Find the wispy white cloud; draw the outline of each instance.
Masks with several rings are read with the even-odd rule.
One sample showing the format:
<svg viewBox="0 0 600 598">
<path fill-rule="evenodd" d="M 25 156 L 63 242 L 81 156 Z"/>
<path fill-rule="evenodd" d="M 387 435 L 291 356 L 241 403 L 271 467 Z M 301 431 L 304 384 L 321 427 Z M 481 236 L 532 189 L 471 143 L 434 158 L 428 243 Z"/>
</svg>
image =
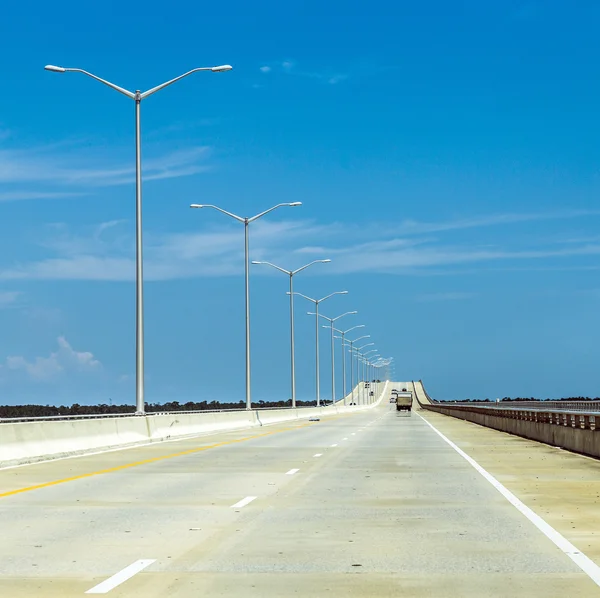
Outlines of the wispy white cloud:
<svg viewBox="0 0 600 598">
<path fill-rule="evenodd" d="M 327 83 L 334 85 L 341 82 L 346 80 L 349 76 L 346 74 L 336 74 L 328 79 Z"/>
<path fill-rule="evenodd" d="M 600 210 L 559 210 L 545 213 L 503 213 L 467 218 L 462 218 L 440 222 L 423 222 L 407 219 L 400 221 L 395 228 L 398 234 L 405 235 L 414 235 L 456 230 L 522 223 L 534 221 L 573 219 L 588 216 L 600 216 Z"/>
<path fill-rule="evenodd" d="M 57 378 L 67 372 L 91 372 L 98 371 L 102 366 L 99 360 L 97 360 L 91 352 L 76 351 L 64 337 L 60 336 L 57 340 L 58 348 L 47 357 L 36 357 L 30 361 L 25 356 L 11 356 L 7 357 L 4 364 L 0 365 L 0 372 L 5 374 L 22 371 L 33 380 L 41 382 L 47 381 Z"/>
<path fill-rule="evenodd" d="M 81 197 L 87 194 L 80 192 L 56 192 L 34 191 L 14 191 L 12 192 L 8 191 L 0 193 L 0 202 L 20 201 L 29 200 L 35 200 L 60 199 Z"/>
<path fill-rule="evenodd" d="M 468 292 L 439 292 L 435 293 L 430 293 L 418 295 L 414 298 L 419 302 L 448 301 L 458 301 L 462 300 L 471 299 L 477 296 L 477 294 Z"/>
<path fill-rule="evenodd" d="M 560 249 L 548 248 L 532 250 L 481 249 L 476 246 L 472 247 L 457 246 L 446 244 L 434 246 L 400 248 L 391 252 L 383 241 L 380 248 L 376 242 L 366 251 L 360 246 L 348 251 L 337 254 L 333 268 L 338 273 L 348 273 L 365 271 L 378 272 L 405 272 L 415 269 L 488 262 L 504 260 L 536 260 L 552 258 L 561 258 L 581 256 L 600 255 L 600 245 L 587 245 Z"/>
<path fill-rule="evenodd" d="M 600 242 L 554 243 L 529 238 L 524 246 L 505 244 L 503 235 L 494 245 L 486 235 L 484 243 L 471 242 L 466 245 L 454 232 L 461 229 L 512 225 L 522 222 L 597 216 L 600 212 L 586 211 L 557 212 L 528 214 L 500 214 L 439 222 L 405 221 L 383 225 L 363 225 L 321 224 L 306 220 L 258 221 L 251 227 L 251 259 L 268 260 L 292 268 L 302 265 L 307 259 L 332 258 L 326 272 L 339 274 L 361 272 L 438 274 L 468 266 L 497 264 L 513 267 L 515 262 L 538 261 L 600 255 Z M 50 253 L 44 260 L 8 264 L 0 268 L 0 279 L 86 280 L 125 281 L 135 280 L 133 223 L 111 221 L 76 233 L 60 223 L 48 228 L 47 237 L 39 244 Z M 238 275 L 243 271 L 243 236 L 241 227 L 233 225 L 206 229 L 201 231 L 157 234 L 147 230 L 145 238 L 145 275 L 147 280 L 164 280 L 205 276 L 221 276 Z M 366 238 L 371 240 L 359 243 L 352 240 Z"/>
<path fill-rule="evenodd" d="M 13 307 L 17 304 L 23 293 L 19 291 L 0 291 L 0 309 L 8 308 Z"/>
<path fill-rule="evenodd" d="M 264 73 L 278 72 L 299 77 L 317 80 L 333 85 L 337 84 L 349 78 L 348 74 L 323 70 L 325 71 L 308 71 L 297 68 L 296 63 L 290 60 L 286 60 L 279 63 L 274 63 L 272 66 L 268 65 L 261 66 L 259 70 Z"/>
<path fill-rule="evenodd" d="M 206 117 L 187 121 L 177 121 L 153 129 L 145 130 L 144 135 L 144 140 L 153 140 L 158 138 L 163 139 L 165 135 L 175 133 L 184 132 L 188 133 L 192 130 L 202 127 L 209 127 L 217 125 L 221 122 L 221 118 L 215 117 Z"/>
<path fill-rule="evenodd" d="M 25 183 L 29 184 L 41 183 L 66 186 L 70 188 L 79 186 L 87 188 L 91 186 L 101 187 L 125 184 L 134 182 L 135 167 L 129 160 L 118 163 L 106 157 L 100 158 L 82 158 L 81 153 L 71 150 L 60 155 L 45 148 L 18 150 L 4 149 L 0 150 L 0 183 L 10 184 Z M 187 176 L 202 172 L 209 168 L 206 161 L 211 149 L 203 146 L 187 148 L 144 160 L 144 180 L 154 180 Z M 4 201 L 12 199 L 43 198 L 66 196 L 63 190 L 42 191 L 16 189 L 4 192 Z M 100 162 L 101 166 L 91 166 Z"/>
<path fill-rule="evenodd" d="M 29 306 L 22 310 L 25 317 L 34 322 L 38 331 L 40 330 L 40 326 L 49 327 L 53 327 L 60 326 L 63 321 L 63 313 L 59 308 L 51 307 Z"/>
</svg>

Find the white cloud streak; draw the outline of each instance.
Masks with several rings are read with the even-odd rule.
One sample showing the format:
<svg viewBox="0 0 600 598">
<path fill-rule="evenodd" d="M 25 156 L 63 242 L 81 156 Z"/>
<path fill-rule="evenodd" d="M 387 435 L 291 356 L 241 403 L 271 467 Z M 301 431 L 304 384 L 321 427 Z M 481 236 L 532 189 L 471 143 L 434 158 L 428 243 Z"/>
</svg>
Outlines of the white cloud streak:
<svg viewBox="0 0 600 598">
<path fill-rule="evenodd" d="M 259 68 L 262 73 L 269 73 L 274 71 L 303 78 L 318 80 L 327 83 L 331 85 L 335 85 L 348 79 L 350 75 L 341 73 L 322 71 L 324 72 L 312 71 L 304 71 L 296 68 L 296 63 L 290 60 L 287 60 L 274 65 L 276 66 L 274 67 L 266 65 Z"/>
<path fill-rule="evenodd" d="M 85 196 L 85 193 L 63 192 L 26 191 L 12 191 L 0 193 L 0 202 L 20 201 L 29 200 L 38 200 L 74 198 Z"/>
<path fill-rule="evenodd" d="M 598 216 L 600 212 L 586 211 L 565 211 L 539 214 L 501 214 L 440 222 L 403 221 L 382 226 L 350 226 L 338 224 L 320 224 L 309 221 L 260 221 L 251 226 L 251 259 L 272 261 L 291 268 L 301 266 L 307 259 L 331 258 L 332 262 L 327 268 L 327 274 L 340 274 L 364 272 L 379 273 L 440 274 L 452 267 L 459 269 L 467 265 L 569 258 L 600 255 L 600 243 L 589 242 L 573 243 L 534 243 L 534 239 L 528 238 L 526 247 L 504 246 L 504 236 L 494 246 L 486 236 L 485 244 L 471 242 L 467 245 L 458 241 L 455 234 L 445 235 L 445 240 L 438 239 L 434 234 L 444 235 L 458 230 L 496 226 L 507 226 L 523 222 Z M 121 221 L 110 221 L 74 235 L 65 225 L 49 226 L 49 237 L 40 244 L 51 253 L 49 257 L 36 261 L 9 264 L 0 269 L 0 280 L 78 280 L 133 281 L 135 272 L 133 226 Z M 238 275 L 243 271 L 243 231 L 240 226 L 233 225 L 219 228 L 206 228 L 200 232 L 156 234 L 147 231 L 145 238 L 145 276 L 147 281 Z M 357 244 L 348 240 L 358 238 L 375 239 Z M 267 275 L 266 270 L 256 269 L 256 275 Z"/>
<path fill-rule="evenodd" d="M 400 222 L 395 228 L 398 234 L 410 235 L 440 232 L 464 229 L 513 224 L 524 222 L 578 218 L 586 216 L 600 216 L 600 210 L 566 210 L 543 213 L 513 213 L 495 214 L 484 216 L 459 219 L 442 222 L 420 222 L 408 219 Z"/>
<path fill-rule="evenodd" d="M 134 183 L 135 167 L 131 160 L 125 160 L 121 163 L 109 163 L 107 159 L 82 159 L 80 153 L 72 151 L 58 155 L 47 148 L 19 150 L 4 149 L 0 150 L 0 183 L 11 184 L 29 184 L 40 183 L 67 186 L 71 188 L 67 194 L 62 190 L 23 190 L 3 191 L 0 201 L 61 197 L 72 194 L 72 187 L 102 187 Z M 155 158 L 144 159 L 144 181 L 164 179 L 191 175 L 206 171 L 209 167 L 206 162 L 211 150 L 203 145 L 175 151 Z M 100 167 L 92 167 L 91 163 L 105 163 Z"/>
<path fill-rule="evenodd" d="M 0 291 L 0 309 L 8 308 L 13 307 L 17 304 L 19 300 L 22 295 L 22 293 L 18 291 Z"/>
<path fill-rule="evenodd" d="M 456 301 L 470 299 L 478 296 L 474 293 L 464 292 L 440 292 L 438 293 L 431 293 L 418 295 L 416 298 L 417 301 L 422 302 L 432 302 L 439 301 L 443 302 L 448 301 Z"/>
</svg>

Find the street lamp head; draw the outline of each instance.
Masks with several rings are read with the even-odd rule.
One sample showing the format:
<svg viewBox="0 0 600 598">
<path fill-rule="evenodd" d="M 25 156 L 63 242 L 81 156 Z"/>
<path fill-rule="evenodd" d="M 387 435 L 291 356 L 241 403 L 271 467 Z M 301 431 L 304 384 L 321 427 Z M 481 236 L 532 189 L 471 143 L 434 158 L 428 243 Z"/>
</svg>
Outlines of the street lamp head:
<svg viewBox="0 0 600 598">
<path fill-rule="evenodd" d="M 211 67 L 211 71 L 214 72 L 223 72 L 227 71 L 232 70 L 233 67 L 230 65 L 223 65 L 219 66 Z"/>
<path fill-rule="evenodd" d="M 44 68 L 49 71 L 62 73 L 66 71 L 66 69 L 65 68 L 53 65 L 46 65 Z"/>
<path fill-rule="evenodd" d="M 255 261 L 254 259 L 251 263 L 256 265 L 258 264 L 262 264 L 265 262 L 259 261 Z"/>
<path fill-rule="evenodd" d="M 295 207 L 303 205 L 302 204 L 302 202 L 293 202 L 288 204 L 290 208 L 291 207 Z"/>
<path fill-rule="evenodd" d="M 203 208 L 206 206 L 199 204 L 192 204 L 191 203 L 190 208 Z"/>
<path fill-rule="evenodd" d="M 330 263 L 331 261 L 331 259 L 325 259 L 321 260 L 317 260 L 321 263 Z"/>
</svg>

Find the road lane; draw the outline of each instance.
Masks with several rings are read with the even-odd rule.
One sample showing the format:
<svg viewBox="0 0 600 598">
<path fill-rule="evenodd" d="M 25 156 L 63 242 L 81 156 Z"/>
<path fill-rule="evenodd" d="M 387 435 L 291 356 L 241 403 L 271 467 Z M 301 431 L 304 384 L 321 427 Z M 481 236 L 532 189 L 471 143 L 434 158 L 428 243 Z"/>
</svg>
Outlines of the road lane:
<svg viewBox="0 0 600 598">
<path fill-rule="evenodd" d="M 311 425 L 273 426 L 272 434 L 0 499 L 3 541 L 0 545 L 0 594 L 16 598 L 23 596 L 79 596 L 138 561 L 155 561 L 109 592 L 109 596 L 125 597 L 252 596 L 522 596 L 595 596 L 599 590 L 583 573 L 417 416 L 398 412 L 386 401 L 376 410 L 347 417 L 331 418 Z M 63 462 L 60 472 L 47 463 L 18 469 L 28 480 L 19 480 L 0 471 L 0 488 L 65 474 L 70 467 L 79 472 L 105 468 L 128 460 L 167 454 L 164 446 L 139 448 L 140 454 L 113 453 Z M 176 442 L 178 451 L 244 437 L 247 431 Z M 240 508 L 231 507 L 255 495 Z"/>
<path fill-rule="evenodd" d="M 176 561 L 140 574 L 120 596 L 161 595 L 180 597 L 202 594 L 213 596 L 411 596 L 597 596 L 597 587 L 568 559 L 417 417 L 395 412 L 393 405 L 380 408 L 376 422 L 367 424 L 357 440 L 328 452 L 318 467 L 296 478 L 273 498 L 258 504 L 236 523 L 236 533 L 225 533 L 209 544 L 196 547 Z"/>
<path fill-rule="evenodd" d="M 552 446 L 480 426 L 469 422 L 427 411 L 419 410 L 421 415 L 458 445 L 529 507 L 534 509 L 549 524 L 596 562 L 600 564 L 600 461 L 560 449 Z"/>
<path fill-rule="evenodd" d="M 43 586 L 46 595 L 74 595 L 92 587 L 94 581 L 107 577 L 139 558 L 154 558 L 155 553 L 167 560 L 199 542 L 206 541 L 221 528 L 235 522 L 236 512 L 230 506 L 251 494 L 263 499 L 277 493 L 293 476 L 284 475 L 294 467 L 312 463 L 315 450 L 325 450 L 340 428 L 354 429 L 361 421 L 370 421 L 368 413 L 361 413 L 312 423 L 302 422 L 270 426 L 259 431 L 240 431 L 104 454 L 32 465 L 0 472 L 0 493 L 109 469 L 114 471 L 0 498 L 3 541 L 0 545 L 0 595 L 33 595 Z M 118 468 L 156 458 L 162 459 L 124 469 Z M 196 451 L 169 459 L 162 457 L 186 451 Z M 198 447 L 209 447 L 218 443 L 222 445 L 198 452 Z"/>
</svg>

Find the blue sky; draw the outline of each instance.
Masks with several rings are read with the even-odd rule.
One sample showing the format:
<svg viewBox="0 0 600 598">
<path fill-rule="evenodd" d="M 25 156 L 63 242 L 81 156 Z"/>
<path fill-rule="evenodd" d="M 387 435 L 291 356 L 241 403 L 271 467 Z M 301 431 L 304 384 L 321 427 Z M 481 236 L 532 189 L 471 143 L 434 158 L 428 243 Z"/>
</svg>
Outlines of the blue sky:
<svg viewBox="0 0 600 598">
<path fill-rule="evenodd" d="M 283 209 L 256 223 L 251 232 L 251 257 L 294 268 L 314 259 L 332 259 L 297 276 L 296 290 L 315 297 L 346 288 L 349 295 L 332 298 L 321 309 L 327 316 L 358 309 L 343 324 L 363 324 L 382 355 L 395 357 L 397 378 L 422 378 L 433 397 L 442 398 L 600 395 L 597 337 L 600 326 L 600 159 L 599 6 L 596 2 L 520 1 L 484 2 L 307 2 L 244 4 L 233 1 L 214 13 L 193 2 L 158 4 L 109 2 L 82 7 L 81 3 L 12 3 L 4 9 L 0 30 L 4 82 L 0 110 L 0 403 L 134 402 L 134 259 L 133 102 L 83 75 L 46 73 L 45 63 L 83 68 L 129 89 L 145 90 L 195 67 L 230 63 L 235 69 L 225 74 L 198 73 L 142 102 L 143 134 L 147 401 L 238 400 L 244 397 L 243 229 L 215 212 L 189 210 L 190 202 L 214 203 L 241 215 L 252 215 L 282 201 L 303 201 L 302 208 Z M 289 398 L 287 279 L 256 265 L 251 277 L 253 399 Z M 296 300 L 298 399 L 314 397 L 314 327 L 304 302 Z M 328 339 L 322 334 L 323 397 L 329 393 Z"/>
</svg>

